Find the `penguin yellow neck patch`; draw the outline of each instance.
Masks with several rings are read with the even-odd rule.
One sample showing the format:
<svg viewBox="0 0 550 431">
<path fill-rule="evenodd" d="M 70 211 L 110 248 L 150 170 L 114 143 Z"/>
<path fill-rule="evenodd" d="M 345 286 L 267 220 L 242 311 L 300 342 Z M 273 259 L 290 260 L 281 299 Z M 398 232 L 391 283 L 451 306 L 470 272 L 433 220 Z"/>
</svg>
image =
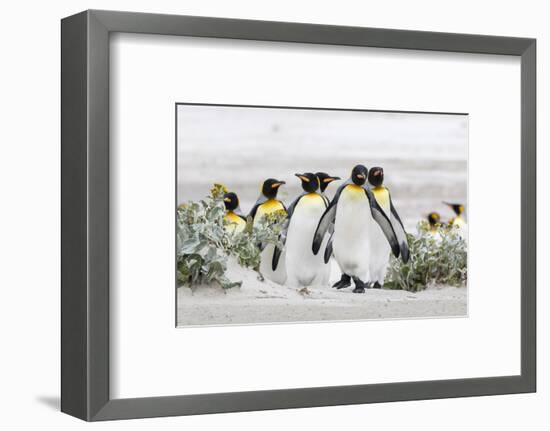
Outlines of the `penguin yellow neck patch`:
<svg viewBox="0 0 550 431">
<path fill-rule="evenodd" d="M 244 223 L 244 220 L 232 211 L 228 211 L 225 217 L 226 219 L 226 220 L 232 223 L 238 223 L 236 224 Z"/>
<path fill-rule="evenodd" d="M 362 187 L 355 184 L 351 184 L 346 187 L 346 191 L 360 193 L 364 193 L 364 189 Z"/>
<path fill-rule="evenodd" d="M 389 194 L 388 190 L 384 187 L 382 186 L 377 186 L 379 187 L 374 187 L 372 190 L 376 200 L 380 206 L 384 208 L 388 206 L 389 206 L 390 201 Z"/>
<path fill-rule="evenodd" d="M 309 200 L 312 199 L 318 199 L 318 198 L 322 199 L 321 195 L 315 192 L 311 192 L 304 195 L 302 199 L 305 198 Z"/>
<path fill-rule="evenodd" d="M 360 201 L 367 198 L 365 191 L 362 187 L 354 184 L 349 184 L 343 189 L 342 193 L 346 198 L 347 199 L 355 201 Z"/>
<path fill-rule="evenodd" d="M 236 232 L 238 233 L 244 230 L 246 226 L 246 222 L 240 217 L 232 211 L 228 211 L 225 216 L 225 221 L 230 223 L 224 226 L 226 231 L 232 233 Z"/>
<path fill-rule="evenodd" d="M 275 199 L 268 199 L 267 201 L 262 204 L 258 207 L 257 216 L 260 216 L 272 213 L 273 212 L 280 210 L 284 210 L 284 208 L 281 202 Z"/>
</svg>

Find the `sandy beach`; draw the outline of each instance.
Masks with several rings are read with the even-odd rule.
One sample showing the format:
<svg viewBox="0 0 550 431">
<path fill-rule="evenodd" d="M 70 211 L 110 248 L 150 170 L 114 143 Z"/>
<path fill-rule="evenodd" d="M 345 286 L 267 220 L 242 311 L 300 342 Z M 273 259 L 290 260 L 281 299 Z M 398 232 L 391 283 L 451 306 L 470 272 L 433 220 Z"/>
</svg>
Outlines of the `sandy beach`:
<svg viewBox="0 0 550 431">
<path fill-rule="evenodd" d="M 401 318 L 458 317 L 467 315 L 467 289 L 448 286 L 434 286 L 418 293 L 399 290 L 377 289 L 369 289 L 363 294 L 353 294 L 350 288 L 337 290 L 327 286 L 309 287 L 303 290 L 266 281 L 259 281 L 256 272 L 239 267 L 235 262 L 230 263 L 228 274 L 232 280 L 243 280 L 243 286 L 226 290 L 216 286 L 197 286 L 193 291 L 187 287 L 178 287 L 177 292 L 177 318 L 178 326 L 297 322 Z"/>
</svg>

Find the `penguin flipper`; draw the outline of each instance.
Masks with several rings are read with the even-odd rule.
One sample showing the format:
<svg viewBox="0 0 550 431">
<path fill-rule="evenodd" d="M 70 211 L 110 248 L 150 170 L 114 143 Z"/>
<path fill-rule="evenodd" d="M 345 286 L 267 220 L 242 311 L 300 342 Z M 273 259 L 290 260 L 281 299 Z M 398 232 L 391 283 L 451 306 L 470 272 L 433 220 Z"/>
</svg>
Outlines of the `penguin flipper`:
<svg viewBox="0 0 550 431">
<path fill-rule="evenodd" d="M 286 244 L 286 240 L 289 224 L 295 208 L 299 201 L 305 194 L 305 193 L 297 197 L 291 204 L 288 209 L 284 205 L 281 201 L 281 203 L 287 213 L 287 218 L 283 226 L 279 239 L 283 246 Z M 277 268 L 279 260 L 283 250 L 276 246 L 275 245 L 272 260 L 272 269 L 274 272 Z"/>
<path fill-rule="evenodd" d="M 324 253 L 324 262 L 326 265 L 329 261 L 332 255 L 333 251 L 333 236 L 334 232 L 333 225 L 332 226 L 332 231 Z"/>
<path fill-rule="evenodd" d="M 277 246 L 275 246 L 272 258 L 272 270 L 274 271 L 277 269 L 280 257 L 282 253 L 283 249 Z M 283 248 L 285 246 L 286 242 L 287 233 L 290 219 L 288 218 L 285 222 L 285 223 L 281 232 L 279 236 L 279 241 L 283 244 Z"/>
<path fill-rule="evenodd" d="M 312 250 L 314 255 L 317 255 L 319 251 L 324 237 L 326 233 L 335 220 L 338 197 L 337 195 L 333 200 L 322 215 L 315 232 L 312 244 Z"/>
<path fill-rule="evenodd" d="M 402 222 L 390 198 L 390 207 L 391 209 L 390 220 L 395 232 L 398 241 L 400 246 L 400 254 L 402 259 L 404 263 L 407 263 L 410 257 L 410 252 L 407 237 L 407 235 Z"/>
<path fill-rule="evenodd" d="M 327 207 L 320 220 L 317 228 L 315 232 L 313 241 L 312 246 L 313 255 L 317 255 L 321 246 L 324 237 L 326 233 L 330 228 L 334 226 L 336 215 L 336 210 L 338 201 L 341 194 L 344 189 L 347 185 L 351 184 L 351 180 L 348 180 L 340 186 L 337 190 L 332 200 Z"/>
<path fill-rule="evenodd" d="M 372 215 L 373 219 L 377 222 L 389 243 L 393 253 L 396 258 L 400 256 L 400 245 L 397 236 L 390 220 L 378 203 L 372 192 L 369 189 L 365 188 L 365 192 L 369 200 Z"/>
<path fill-rule="evenodd" d="M 276 246 L 274 248 L 272 259 L 272 270 L 275 272 L 278 266 L 279 260 L 283 250 L 280 248 Z"/>
</svg>

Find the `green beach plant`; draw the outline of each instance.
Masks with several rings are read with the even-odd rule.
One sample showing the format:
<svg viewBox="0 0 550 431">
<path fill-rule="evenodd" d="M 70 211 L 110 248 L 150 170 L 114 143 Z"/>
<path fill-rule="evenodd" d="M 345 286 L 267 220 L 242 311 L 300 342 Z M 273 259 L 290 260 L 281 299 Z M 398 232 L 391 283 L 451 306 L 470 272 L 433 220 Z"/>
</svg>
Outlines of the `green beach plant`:
<svg viewBox="0 0 550 431">
<path fill-rule="evenodd" d="M 418 232 L 416 236 L 408 235 L 411 258 L 408 263 L 404 264 L 401 259 L 391 258 L 384 286 L 391 289 L 401 289 L 409 291 L 417 291 L 425 289 L 431 285 L 440 284 L 451 285 L 459 287 L 465 285 L 467 280 L 467 244 L 460 234 L 459 228 L 448 226 L 439 226 L 436 235 L 432 232 L 427 222 L 421 221 L 418 225 Z"/>
<path fill-rule="evenodd" d="M 258 271 L 260 262 L 260 250 L 259 245 L 278 244 L 278 239 L 285 217 L 284 211 L 274 213 L 264 217 L 253 226 L 252 220 L 248 220 L 246 228 L 241 232 L 226 228 L 227 222 L 224 218 L 225 212 L 223 197 L 226 190 L 221 184 L 214 184 L 208 196 L 197 202 L 189 202 L 178 207 L 177 212 L 177 233 L 176 237 L 177 259 L 177 277 L 178 283 L 192 287 L 198 285 L 216 283 L 225 289 L 239 286 L 243 283 L 239 280 L 231 280 L 226 276 L 228 256 L 234 256 L 240 265 Z"/>
<path fill-rule="evenodd" d="M 235 257 L 240 265 L 254 270 L 259 271 L 261 252 L 266 245 L 271 244 L 282 247 L 279 238 L 281 232 L 286 218 L 286 211 L 280 210 L 264 216 L 253 225 L 251 218 L 248 220 L 246 228 L 240 232 L 228 233 L 229 239 L 226 252 Z"/>
</svg>

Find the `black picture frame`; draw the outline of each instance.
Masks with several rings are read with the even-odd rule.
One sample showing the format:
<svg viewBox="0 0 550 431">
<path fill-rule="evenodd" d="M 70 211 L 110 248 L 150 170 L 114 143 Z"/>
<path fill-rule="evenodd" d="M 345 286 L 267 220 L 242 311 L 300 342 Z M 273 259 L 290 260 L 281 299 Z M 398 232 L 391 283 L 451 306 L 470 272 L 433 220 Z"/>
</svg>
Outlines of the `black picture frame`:
<svg viewBox="0 0 550 431">
<path fill-rule="evenodd" d="M 91 10 L 61 20 L 62 177 L 61 276 L 61 411 L 88 421 L 337 405 L 535 392 L 536 388 L 536 39 L 305 24 Z M 125 399 L 110 399 L 109 390 L 109 34 L 121 32 L 302 43 L 509 55 L 520 57 L 521 63 L 521 375 L 510 376 L 343 386 Z"/>
</svg>

